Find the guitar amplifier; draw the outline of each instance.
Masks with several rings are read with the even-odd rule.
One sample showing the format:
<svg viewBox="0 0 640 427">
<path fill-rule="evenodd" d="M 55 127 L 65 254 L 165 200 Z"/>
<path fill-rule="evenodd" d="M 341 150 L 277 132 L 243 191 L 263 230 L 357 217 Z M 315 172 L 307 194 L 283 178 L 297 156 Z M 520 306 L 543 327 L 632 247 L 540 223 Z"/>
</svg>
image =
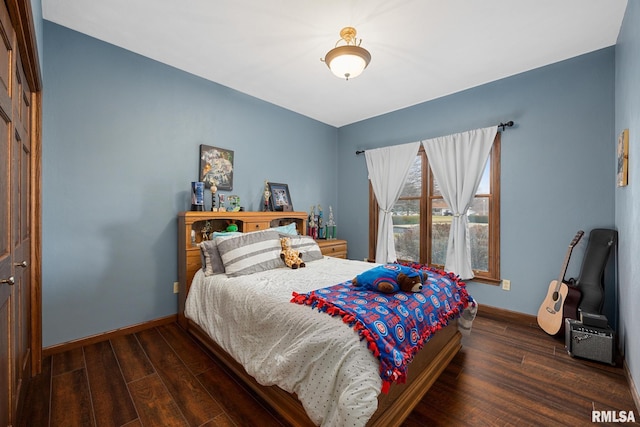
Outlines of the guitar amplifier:
<svg viewBox="0 0 640 427">
<path fill-rule="evenodd" d="M 567 318 L 565 321 L 565 342 L 566 348 L 570 356 L 577 357 L 610 364 L 615 366 L 615 332 L 609 327 L 604 328 L 592 326 L 588 326 L 577 320 Z"/>
</svg>

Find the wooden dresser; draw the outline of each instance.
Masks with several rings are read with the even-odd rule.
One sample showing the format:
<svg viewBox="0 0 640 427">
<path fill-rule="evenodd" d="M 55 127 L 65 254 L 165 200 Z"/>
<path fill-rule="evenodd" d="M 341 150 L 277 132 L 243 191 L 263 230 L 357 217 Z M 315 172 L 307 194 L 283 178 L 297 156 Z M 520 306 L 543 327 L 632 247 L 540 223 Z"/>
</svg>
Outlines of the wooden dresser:
<svg viewBox="0 0 640 427">
<path fill-rule="evenodd" d="M 347 259 L 347 240 L 332 239 L 328 240 L 318 239 L 317 242 L 320 248 L 323 255 L 328 256 Z"/>
</svg>

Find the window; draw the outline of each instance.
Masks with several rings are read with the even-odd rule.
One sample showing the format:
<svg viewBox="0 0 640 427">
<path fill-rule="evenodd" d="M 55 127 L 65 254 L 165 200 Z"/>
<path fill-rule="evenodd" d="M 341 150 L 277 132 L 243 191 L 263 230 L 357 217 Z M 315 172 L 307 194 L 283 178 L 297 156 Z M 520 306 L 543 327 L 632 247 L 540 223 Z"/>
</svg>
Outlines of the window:
<svg viewBox="0 0 640 427">
<path fill-rule="evenodd" d="M 429 167 L 425 150 L 421 147 L 411 168 L 403 190 L 393 209 L 394 239 L 398 259 L 402 261 L 412 261 L 443 268 L 445 263 L 449 232 L 453 215 L 441 195 L 438 186 Z M 499 267 L 500 216 L 500 132 L 495 138 L 489 158 L 473 202 L 467 213 L 468 217 L 472 264 L 475 276 L 473 280 L 497 284 L 500 277 Z M 370 187 L 370 259 L 375 258 L 375 247 L 377 239 L 378 207 L 372 190 Z"/>
</svg>

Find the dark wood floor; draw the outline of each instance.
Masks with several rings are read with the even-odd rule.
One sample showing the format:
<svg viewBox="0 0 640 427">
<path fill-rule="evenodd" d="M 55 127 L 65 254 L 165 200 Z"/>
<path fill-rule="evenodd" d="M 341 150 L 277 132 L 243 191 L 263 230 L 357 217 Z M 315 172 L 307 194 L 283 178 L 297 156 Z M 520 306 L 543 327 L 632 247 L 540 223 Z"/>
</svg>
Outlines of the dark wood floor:
<svg viewBox="0 0 640 427">
<path fill-rule="evenodd" d="M 247 392 L 176 324 L 169 324 L 58 354 L 45 359 L 43 373 L 30 383 L 22 426 L 128 426 L 277 426 L 285 424 Z M 548 336 L 531 319 L 491 310 L 478 316 L 470 336 L 464 337 L 461 351 L 406 421 L 405 426 L 493 426 L 559 425 L 570 426 L 591 425 L 592 410 L 634 411 L 635 419 L 640 421 L 638 410 L 634 405 L 623 369 L 604 364 L 571 358 L 565 351 L 562 341 Z"/>
</svg>

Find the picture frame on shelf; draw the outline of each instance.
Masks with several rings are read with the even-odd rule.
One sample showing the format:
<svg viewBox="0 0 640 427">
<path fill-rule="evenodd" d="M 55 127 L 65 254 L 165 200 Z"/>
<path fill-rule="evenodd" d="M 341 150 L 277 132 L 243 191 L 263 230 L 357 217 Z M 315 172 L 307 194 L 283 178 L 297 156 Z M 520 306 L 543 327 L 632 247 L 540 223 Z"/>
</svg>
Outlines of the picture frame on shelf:
<svg viewBox="0 0 640 427">
<path fill-rule="evenodd" d="M 293 207 L 290 194 L 289 189 L 287 184 L 269 182 L 268 184 L 270 195 L 271 193 L 270 201 L 271 207 L 273 211 L 293 211 Z"/>
<path fill-rule="evenodd" d="M 199 181 L 204 182 L 207 189 L 211 188 L 213 183 L 217 190 L 225 190 L 229 191 L 233 189 L 234 151 L 227 149 L 200 144 L 200 166 Z"/>
<path fill-rule="evenodd" d="M 619 134 L 617 144 L 617 186 L 619 187 L 628 186 L 628 161 L 629 139 L 629 129 L 625 129 Z"/>
</svg>

